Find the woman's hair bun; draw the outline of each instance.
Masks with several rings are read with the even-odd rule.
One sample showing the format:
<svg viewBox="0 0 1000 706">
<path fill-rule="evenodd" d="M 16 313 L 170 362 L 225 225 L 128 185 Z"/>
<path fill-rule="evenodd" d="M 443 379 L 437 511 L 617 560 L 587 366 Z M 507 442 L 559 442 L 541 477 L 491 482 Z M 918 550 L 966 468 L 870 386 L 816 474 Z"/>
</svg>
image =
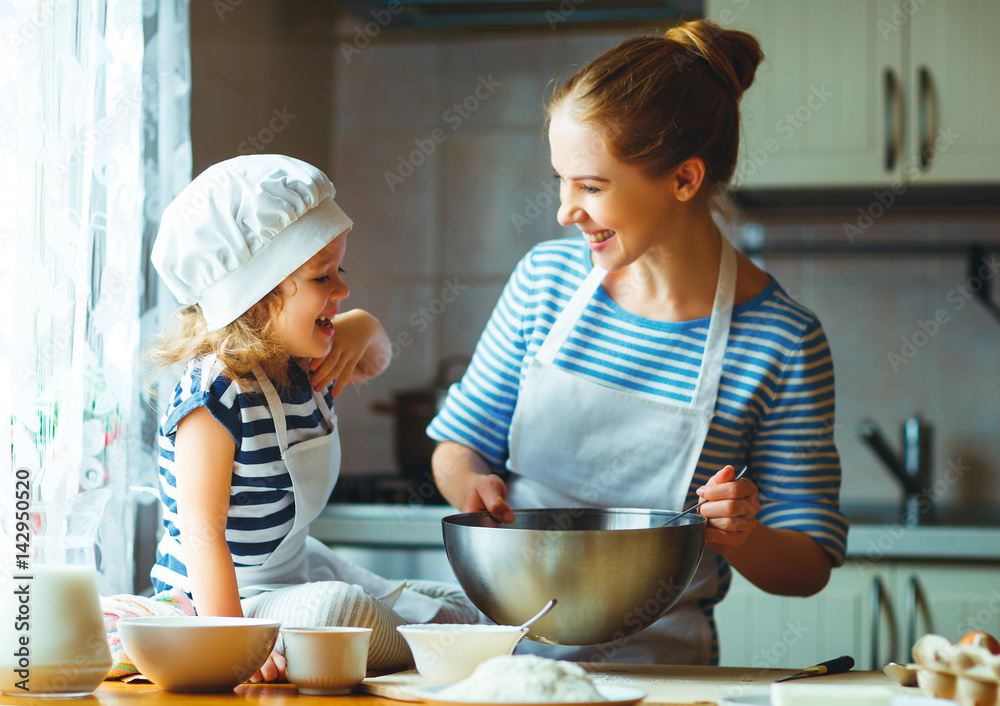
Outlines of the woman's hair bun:
<svg viewBox="0 0 1000 706">
<path fill-rule="evenodd" d="M 720 81 L 731 90 L 738 100 L 747 88 L 752 84 L 757 66 L 763 59 L 763 53 L 756 38 L 750 34 L 736 30 L 728 30 L 708 20 L 696 20 L 680 24 L 668 30 L 664 35 L 666 39 L 675 42 L 687 50 L 706 61 Z"/>
</svg>

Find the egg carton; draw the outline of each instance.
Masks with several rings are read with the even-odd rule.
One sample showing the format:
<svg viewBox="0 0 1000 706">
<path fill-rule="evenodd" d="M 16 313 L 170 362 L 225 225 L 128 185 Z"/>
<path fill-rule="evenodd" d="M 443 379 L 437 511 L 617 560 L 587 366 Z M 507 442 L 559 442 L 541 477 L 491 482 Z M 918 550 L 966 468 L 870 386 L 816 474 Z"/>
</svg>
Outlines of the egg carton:
<svg viewBox="0 0 1000 706">
<path fill-rule="evenodd" d="M 994 655 L 982 644 L 954 644 L 941 635 L 927 634 L 920 638 L 913 648 L 918 686 L 924 695 L 938 698 L 953 699 L 961 706 L 1000 706 L 1000 655 Z"/>
</svg>

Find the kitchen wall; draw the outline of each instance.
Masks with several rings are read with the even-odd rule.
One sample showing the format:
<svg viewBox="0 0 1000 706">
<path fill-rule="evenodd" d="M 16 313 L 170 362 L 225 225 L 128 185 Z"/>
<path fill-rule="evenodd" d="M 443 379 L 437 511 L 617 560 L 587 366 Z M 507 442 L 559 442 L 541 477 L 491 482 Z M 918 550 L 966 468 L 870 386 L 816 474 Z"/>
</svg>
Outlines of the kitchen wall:
<svg viewBox="0 0 1000 706">
<path fill-rule="evenodd" d="M 274 4 L 239 4 L 221 20 L 209 5 L 193 10 L 194 136 L 196 170 L 237 151 L 240 142 L 266 128 L 275 111 L 286 108 L 297 116 L 271 138 L 266 150 L 292 153 L 328 170 L 338 190 L 338 201 L 355 221 L 345 265 L 352 293 L 348 303 L 379 314 L 394 343 L 396 356 L 388 372 L 368 385 L 345 392 L 337 402 L 344 446 L 344 473 L 377 473 L 393 469 L 391 418 L 371 411 L 372 401 L 391 398 L 393 391 L 428 385 L 444 355 L 471 352 L 508 275 L 521 255 L 538 241 L 570 234 L 555 223 L 556 193 L 541 124 L 542 102 L 554 79 L 632 34 L 633 30 L 582 31 L 560 24 L 532 31 L 440 37 L 392 32 L 364 17 L 335 22 L 324 7 L 303 1 L 301 13 L 278 12 Z M 919 411 L 934 425 L 935 500 L 945 507 L 968 506 L 972 515 L 1000 508 L 1000 385 L 996 362 L 1000 348 L 1000 323 L 977 302 L 964 299 L 960 287 L 971 285 L 962 256 L 830 257 L 769 258 L 764 265 L 794 297 L 818 312 L 831 342 L 838 382 L 837 439 L 844 463 L 843 502 L 849 506 L 894 505 L 900 496 L 896 483 L 857 438 L 858 422 L 871 417 L 898 448 L 901 421 Z M 903 241 L 945 242 L 979 240 L 1000 244 L 1000 213 L 908 213 L 891 209 L 863 231 L 862 242 Z M 768 241 L 846 241 L 844 223 L 857 224 L 854 209 L 833 215 L 752 217 L 750 231 Z M 743 224 L 729 227 L 735 243 L 741 239 Z"/>
</svg>

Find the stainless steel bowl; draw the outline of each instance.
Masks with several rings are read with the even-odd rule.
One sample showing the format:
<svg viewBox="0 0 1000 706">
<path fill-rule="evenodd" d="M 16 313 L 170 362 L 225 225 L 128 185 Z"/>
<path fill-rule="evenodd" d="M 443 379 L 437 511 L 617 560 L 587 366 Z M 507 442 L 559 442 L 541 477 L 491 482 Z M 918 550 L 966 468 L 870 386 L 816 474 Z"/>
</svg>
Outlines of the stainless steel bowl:
<svg viewBox="0 0 1000 706">
<path fill-rule="evenodd" d="M 444 543 L 452 569 L 469 598 L 487 617 L 499 624 L 517 625 L 528 619 L 548 600 L 555 597 L 559 603 L 544 617 L 532 625 L 527 637 L 538 642 L 561 645 L 591 645 L 622 638 L 649 626 L 672 607 L 692 580 L 703 552 L 705 517 L 689 514 L 667 528 L 657 526 L 677 513 L 658 510 L 557 508 L 553 509 L 515 510 L 515 522 L 502 525 L 486 513 L 466 513 L 443 517 Z"/>
</svg>

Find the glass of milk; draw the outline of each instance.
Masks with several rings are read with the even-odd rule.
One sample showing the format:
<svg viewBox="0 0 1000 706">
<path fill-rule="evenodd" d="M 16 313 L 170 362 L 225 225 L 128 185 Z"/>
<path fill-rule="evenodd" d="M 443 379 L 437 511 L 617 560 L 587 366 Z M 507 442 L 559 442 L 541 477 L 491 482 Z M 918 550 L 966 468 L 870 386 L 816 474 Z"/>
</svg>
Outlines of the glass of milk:
<svg viewBox="0 0 1000 706">
<path fill-rule="evenodd" d="M 112 666 L 98 594 L 94 544 L 99 521 L 111 490 L 101 489 L 80 494 L 71 502 L 34 502 L 27 493 L 14 492 L 14 501 L 3 502 L 2 515 L 0 593 L 0 694 L 33 697 L 71 697 L 92 695 Z"/>
</svg>

